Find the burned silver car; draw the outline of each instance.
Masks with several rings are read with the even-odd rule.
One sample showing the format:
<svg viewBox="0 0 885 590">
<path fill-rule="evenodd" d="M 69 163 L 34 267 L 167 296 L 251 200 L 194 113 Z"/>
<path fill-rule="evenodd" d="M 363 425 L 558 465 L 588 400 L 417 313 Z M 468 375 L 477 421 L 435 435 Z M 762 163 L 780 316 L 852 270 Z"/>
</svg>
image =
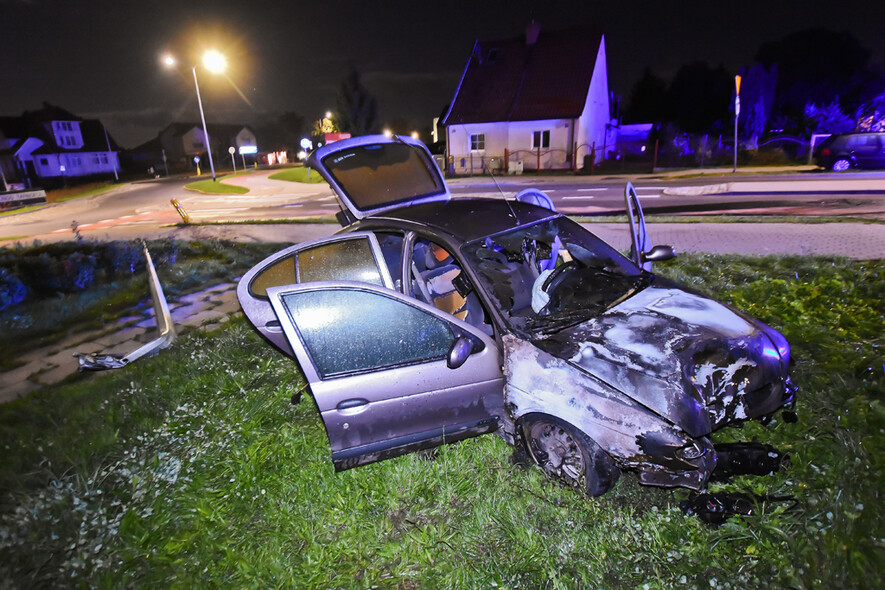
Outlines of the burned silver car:
<svg viewBox="0 0 885 590">
<path fill-rule="evenodd" d="M 788 376 L 791 349 L 782 335 L 762 322 L 649 272 L 650 262 L 673 256 L 669 247 L 649 248 L 636 192 L 626 201 L 633 219 L 631 260 L 570 219 L 555 212 L 545 194 L 529 190 L 512 199 L 453 198 L 424 144 L 407 138 L 369 136 L 333 143 L 314 152 L 312 162 L 340 197 L 342 229 L 336 236 L 286 248 L 255 266 L 238 284 L 238 298 L 248 319 L 274 345 L 299 362 L 321 414 L 331 446 L 336 471 L 492 432 L 525 449 L 548 474 L 596 496 L 607 491 L 625 468 L 635 470 L 644 484 L 702 489 L 717 461 L 709 434 L 726 425 L 768 416 L 793 402 L 794 389 Z"/>
</svg>

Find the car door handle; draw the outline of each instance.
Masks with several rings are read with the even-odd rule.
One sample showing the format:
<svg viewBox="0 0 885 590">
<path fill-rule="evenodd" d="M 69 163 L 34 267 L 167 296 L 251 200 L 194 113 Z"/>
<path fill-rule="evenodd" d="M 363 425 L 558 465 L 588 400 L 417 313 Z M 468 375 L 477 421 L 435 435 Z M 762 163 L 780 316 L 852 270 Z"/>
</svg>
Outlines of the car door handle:
<svg viewBox="0 0 885 590">
<path fill-rule="evenodd" d="M 354 398 L 350 399 L 344 400 L 337 404 L 336 409 L 340 411 L 345 410 L 350 410 L 368 405 L 368 400 L 363 398 Z"/>
<path fill-rule="evenodd" d="M 272 320 L 267 322 L 264 326 L 266 331 L 270 333 L 278 334 L 283 332 L 282 327 L 280 320 Z"/>
</svg>

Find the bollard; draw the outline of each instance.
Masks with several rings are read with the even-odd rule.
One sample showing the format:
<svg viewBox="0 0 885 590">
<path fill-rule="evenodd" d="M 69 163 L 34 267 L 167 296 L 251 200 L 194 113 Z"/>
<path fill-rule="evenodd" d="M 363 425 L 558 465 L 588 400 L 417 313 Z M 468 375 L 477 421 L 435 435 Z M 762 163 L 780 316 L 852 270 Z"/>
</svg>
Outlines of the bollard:
<svg viewBox="0 0 885 590">
<path fill-rule="evenodd" d="M 177 199 L 173 198 L 170 201 L 173 206 L 179 214 L 184 224 L 190 224 L 190 219 L 189 215 L 186 211 L 180 204 Z"/>
</svg>

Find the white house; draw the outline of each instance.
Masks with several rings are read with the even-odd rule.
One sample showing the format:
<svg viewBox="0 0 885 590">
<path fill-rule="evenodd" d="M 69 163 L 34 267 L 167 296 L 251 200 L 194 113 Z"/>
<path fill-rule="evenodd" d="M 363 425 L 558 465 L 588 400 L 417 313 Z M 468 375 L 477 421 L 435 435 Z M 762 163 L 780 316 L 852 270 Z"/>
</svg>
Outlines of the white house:
<svg viewBox="0 0 885 590">
<path fill-rule="evenodd" d="M 113 176 L 119 169 L 118 148 L 100 121 L 83 119 L 59 107 L 45 104 L 42 109 L 25 113 L 19 117 L 0 117 L 0 165 L 10 188 L 27 188 L 33 186 L 59 184 L 70 178 Z"/>
<path fill-rule="evenodd" d="M 604 35 L 596 28 L 577 28 L 555 31 L 543 31 L 534 21 L 527 27 L 525 36 L 493 41 L 476 41 L 444 122 L 446 129 L 448 171 L 457 174 L 477 173 L 488 168 L 499 171 L 530 170 L 575 170 L 583 166 L 587 155 L 600 162 L 607 150 L 614 148 L 614 133 L 611 116 Z"/>
</svg>

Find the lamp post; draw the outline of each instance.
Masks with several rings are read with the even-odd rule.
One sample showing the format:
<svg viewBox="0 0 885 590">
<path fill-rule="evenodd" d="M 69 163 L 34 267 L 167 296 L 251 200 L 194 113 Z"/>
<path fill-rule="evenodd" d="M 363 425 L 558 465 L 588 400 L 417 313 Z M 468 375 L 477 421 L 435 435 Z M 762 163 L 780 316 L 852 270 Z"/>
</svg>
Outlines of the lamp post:
<svg viewBox="0 0 885 590">
<path fill-rule="evenodd" d="M 736 90 L 735 99 L 735 112 L 734 135 L 734 160 L 733 173 L 736 173 L 737 169 L 738 136 L 738 123 L 740 111 L 740 99 L 739 97 L 741 80 L 741 76 L 737 75 L 735 78 L 735 86 Z"/>
<path fill-rule="evenodd" d="M 204 138 L 209 158 L 210 168 L 213 181 L 216 181 L 216 177 L 211 150 L 211 144 L 207 128 L 206 121 L 201 98 L 196 70 L 196 65 L 193 65 L 192 70 L 196 93 L 204 134 Z M 205 68 L 211 72 L 216 73 L 222 72 L 226 67 L 226 59 L 220 52 L 213 50 L 204 53 L 202 61 Z M 176 62 L 175 58 L 170 55 L 165 57 L 164 61 L 167 66 L 173 66 Z"/>
</svg>

